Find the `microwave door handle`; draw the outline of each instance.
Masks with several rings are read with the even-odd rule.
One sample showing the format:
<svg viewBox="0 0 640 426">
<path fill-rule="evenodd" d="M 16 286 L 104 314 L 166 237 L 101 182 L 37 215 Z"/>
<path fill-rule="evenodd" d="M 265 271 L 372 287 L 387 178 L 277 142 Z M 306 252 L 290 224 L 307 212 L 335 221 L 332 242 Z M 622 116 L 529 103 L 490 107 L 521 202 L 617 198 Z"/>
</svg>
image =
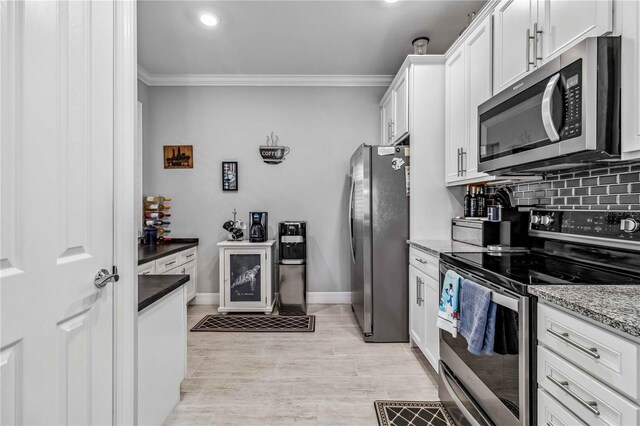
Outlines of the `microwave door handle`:
<svg viewBox="0 0 640 426">
<path fill-rule="evenodd" d="M 545 130 L 550 141 L 555 142 L 559 141 L 560 137 L 553 122 L 552 111 L 552 104 L 553 94 L 560 77 L 559 73 L 551 77 L 551 78 L 548 82 L 543 95 L 541 107 L 542 122 Z"/>
</svg>

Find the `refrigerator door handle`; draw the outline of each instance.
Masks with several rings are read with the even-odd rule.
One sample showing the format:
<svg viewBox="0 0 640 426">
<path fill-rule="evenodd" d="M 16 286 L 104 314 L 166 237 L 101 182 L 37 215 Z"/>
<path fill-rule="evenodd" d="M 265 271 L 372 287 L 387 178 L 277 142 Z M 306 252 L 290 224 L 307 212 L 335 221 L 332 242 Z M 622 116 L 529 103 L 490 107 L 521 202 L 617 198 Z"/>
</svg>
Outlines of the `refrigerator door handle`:
<svg viewBox="0 0 640 426">
<path fill-rule="evenodd" d="M 355 186 L 355 182 L 352 176 L 351 183 L 349 203 L 349 218 L 348 223 L 349 221 L 350 241 L 350 248 L 353 265 L 356 263 L 355 256 L 353 241 L 353 203 L 353 199 Z"/>
</svg>

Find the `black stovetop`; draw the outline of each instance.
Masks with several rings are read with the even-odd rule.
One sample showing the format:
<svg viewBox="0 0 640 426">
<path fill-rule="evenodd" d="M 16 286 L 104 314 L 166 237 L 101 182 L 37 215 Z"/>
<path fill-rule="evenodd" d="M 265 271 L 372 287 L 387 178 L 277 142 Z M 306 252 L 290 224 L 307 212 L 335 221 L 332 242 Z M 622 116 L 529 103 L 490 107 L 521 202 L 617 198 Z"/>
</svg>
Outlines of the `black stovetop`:
<svg viewBox="0 0 640 426">
<path fill-rule="evenodd" d="M 640 284 L 640 275 L 633 274 L 604 267 L 585 264 L 556 256 L 552 256 L 534 252 L 515 252 L 497 253 L 487 252 L 481 253 L 457 253 L 443 254 L 444 260 L 453 260 L 457 263 L 481 271 L 488 271 L 499 276 L 504 279 L 520 284 L 518 287 L 534 284 L 538 285 L 551 284 L 594 284 L 605 285 Z"/>
</svg>

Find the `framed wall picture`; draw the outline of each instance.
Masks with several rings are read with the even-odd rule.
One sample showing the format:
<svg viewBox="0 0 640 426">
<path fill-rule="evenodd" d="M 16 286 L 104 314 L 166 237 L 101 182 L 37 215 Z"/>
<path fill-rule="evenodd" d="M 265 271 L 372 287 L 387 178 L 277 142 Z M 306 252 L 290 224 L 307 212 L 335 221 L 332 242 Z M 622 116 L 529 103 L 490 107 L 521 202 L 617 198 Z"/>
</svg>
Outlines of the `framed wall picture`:
<svg viewBox="0 0 640 426">
<path fill-rule="evenodd" d="M 222 187 L 223 191 L 238 191 L 238 162 L 222 162 Z"/>
<path fill-rule="evenodd" d="M 164 169 L 178 169 L 193 168 L 193 145 L 164 145 Z"/>
</svg>

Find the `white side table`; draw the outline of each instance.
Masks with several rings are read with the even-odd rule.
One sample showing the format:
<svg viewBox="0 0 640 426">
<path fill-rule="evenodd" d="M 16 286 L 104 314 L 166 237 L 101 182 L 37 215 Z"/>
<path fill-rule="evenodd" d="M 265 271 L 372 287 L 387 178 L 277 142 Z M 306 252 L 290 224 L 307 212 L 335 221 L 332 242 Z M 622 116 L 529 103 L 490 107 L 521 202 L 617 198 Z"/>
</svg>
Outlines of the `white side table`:
<svg viewBox="0 0 640 426">
<path fill-rule="evenodd" d="M 218 243 L 220 260 L 220 304 L 218 309 L 219 313 L 236 312 L 261 312 L 271 314 L 275 303 L 274 272 L 275 240 L 269 240 L 261 243 L 252 243 L 248 241 L 226 241 Z"/>
</svg>

